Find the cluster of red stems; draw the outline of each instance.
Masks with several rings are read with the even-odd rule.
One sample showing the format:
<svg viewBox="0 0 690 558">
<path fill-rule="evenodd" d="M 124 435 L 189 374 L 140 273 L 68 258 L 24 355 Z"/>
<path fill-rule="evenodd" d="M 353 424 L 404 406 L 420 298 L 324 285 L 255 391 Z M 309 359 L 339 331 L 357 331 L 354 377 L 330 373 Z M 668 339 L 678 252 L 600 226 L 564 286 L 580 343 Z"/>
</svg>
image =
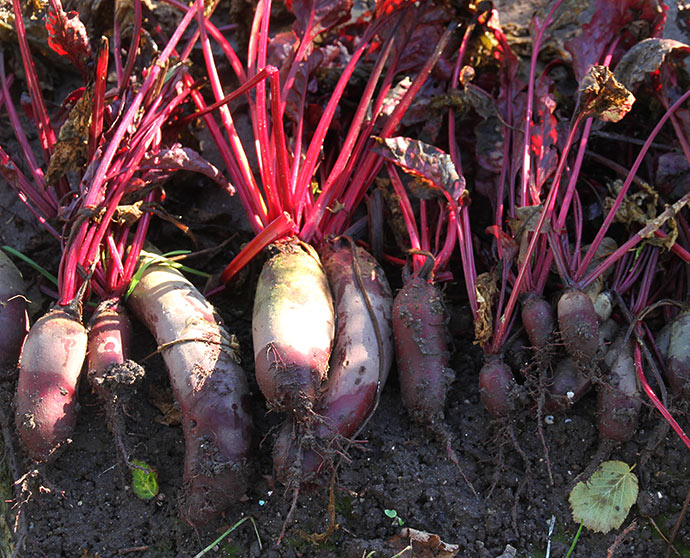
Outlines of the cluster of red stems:
<svg viewBox="0 0 690 558">
<path fill-rule="evenodd" d="M 149 328 L 160 347 L 181 412 L 186 445 L 181 512 L 186 520 L 199 524 L 219 514 L 245 492 L 253 443 L 250 395 L 235 343 L 211 304 L 172 264 L 143 248 L 150 221 L 164 200 L 163 182 L 176 170 L 199 172 L 239 198 L 255 236 L 219 275 L 225 285 L 259 253 L 270 252 L 257 281 L 252 324 L 256 380 L 270 408 L 287 416 L 274 442 L 275 474 L 293 489 L 315 481 L 336 464 L 373 413 L 395 357 L 402 401 L 412 418 L 439 436 L 454 459 L 444 418 L 445 399 L 452 381 L 449 320 L 440 283 L 463 282 L 485 361 L 479 375 L 479 392 L 488 412 L 498 419 L 526 412 L 557 412 L 568 408 L 594 385 L 598 391 L 598 425 L 602 438 L 623 442 L 634 435 L 645 392 L 690 449 L 690 442 L 673 416 L 685 413 L 690 392 L 690 228 L 687 221 L 690 126 L 688 78 L 681 64 L 690 47 L 660 38 L 667 13 L 654 0 L 593 1 L 594 13 L 554 59 L 538 58 L 562 12 L 559 0 L 533 19 L 532 55 L 527 81 L 489 3 L 454 12 L 443 2 L 376 1 L 371 11 L 352 17 L 352 0 L 286 0 L 294 19 L 291 31 L 270 35 L 272 0 L 258 0 L 245 56 L 239 56 L 202 2 L 165 1 L 182 15 L 170 39 L 140 0 L 115 15 L 113 34 L 94 46 L 76 12 L 64 12 L 59 0 L 50 0 L 45 13 L 49 46 L 76 68 L 85 82 L 50 116 L 37 77 L 18 0 L 13 0 L 16 30 L 28 95 L 21 94 L 21 116 L 13 101 L 12 82 L 0 53 L 1 101 L 17 138 L 16 161 L 0 147 L 0 175 L 62 249 L 55 305 L 29 328 L 21 278 L 7 258 L 0 259 L 3 334 L 0 358 L 4 366 L 19 366 L 15 424 L 32 460 L 50 461 L 70 437 L 76 420 L 77 386 L 81 370 L 114 413 L 119 387 L 137 381 L 144 371 L 128 359 L 130 328 L 125 305 Z M 179 140 L 185 130 L 201 124 L 209 131 L 226 168 L 221 171 Z M 403 268 L 403 286 L 394 298 L 381 265 Z M 249 116 L 250 129 L 243 138 L 236 123 L 237 105 Z M 34 126 L 42 153 L 33 154 L 23 123 Z M 219 61 L 234 73 L 232 89 L 220 80 Z M 98 301 L 85 326 L 83 311 L 92 300 Z"/>
</svg>

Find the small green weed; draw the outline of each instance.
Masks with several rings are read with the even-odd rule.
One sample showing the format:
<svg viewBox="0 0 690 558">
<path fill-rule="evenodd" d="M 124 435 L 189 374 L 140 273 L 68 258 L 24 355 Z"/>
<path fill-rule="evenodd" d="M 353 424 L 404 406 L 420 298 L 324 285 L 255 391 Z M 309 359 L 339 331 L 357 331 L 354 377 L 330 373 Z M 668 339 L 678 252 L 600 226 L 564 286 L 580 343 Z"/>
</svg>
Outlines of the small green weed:
<svg viewBox="0 0 690 558">
<path fill-rule="evenodd" d="M 404 525 L 404 521 L 403 520 L 398 514 L 396 510 L 392 509 L 384 509 L 384 513 L 388 518 L 393 519 L 393 524 L 396 525 L 400 526 Z"/>
</svg>

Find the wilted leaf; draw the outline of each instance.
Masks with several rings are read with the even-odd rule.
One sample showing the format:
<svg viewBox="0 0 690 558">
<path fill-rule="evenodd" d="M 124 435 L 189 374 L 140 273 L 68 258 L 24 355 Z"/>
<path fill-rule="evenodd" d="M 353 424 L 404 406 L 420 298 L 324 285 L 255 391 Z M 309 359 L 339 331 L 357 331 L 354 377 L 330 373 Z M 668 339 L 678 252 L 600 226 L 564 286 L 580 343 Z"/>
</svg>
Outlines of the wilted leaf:
<svg viewBox="0 0 690 558">
<path fill-rule="evenodd" d="M 144 213 L 141 208 L 144 203 L 143 199 L 128 205 L 118 205 L 112 218 L 119 226 L 126 226 L 130 227 L 138 221 L 142 217 Z"/>
<path fill-rule="evenodd" d="M 179 406 L 175 404 L 174 399 L 170 390 L 157 387 L 152 384 L 149 388 L 148 394 L 150 402 L 162 413 L 162 417 L 158 417 L 154 418 L 155 421 L 168 426 L 173 426 L 181 424 L 181 412 Z"/>
<path fill-rule="evenodd" d="M 627 89 L 634 91 L 641 82 L 645 79 L 648 74 L 657 72 L 669 56 L 680 60 L 690 54 L 690 46 L 675 40 L 665 39 L 649 38 L 633 46 L 623 57 L 616 67 L 615 76 Z"/>
<path fill-rule="evenodd" d="M 402 137 L 387 138 L 385 139 L 374 137 L 377 143 L 372 148 L 375 152 L 399 166 L 407 173 L 417 178 L 416 193 L 417 197 L 442 197 L 445 190 L 456 203 L 465 188 L 465 181 L 463 177 L 459 176 L 450 156 L 442 150 L 420 141 Z"/>
<path fill-rule="evenodd" d="M 495 100 L 491 96 L 491 95 L 479 87 L 471 83 L 467 83 L 464 89 L 465 95 L 467 100 L 475 110 L 479 116 L 485 119 L 498 116 L 499 114 L 495 104 Z"/>
<path fill-rule="evenodd" d="M 227 182 L 222 173 L 212 164 L 194 150 L 176 143 L 169 147 L 162 150 L 156 154 L 147 154 L 144 158 L 140 167 L 142 171 L 151 169 L 158 171 L 162 170 L 173 171 L 183 170 L 202 174 L 210 178 L 219 184 L 230 193 L 234 195 L 235 190 L 233 186 Z"/>
<path fill-rule="evenodd" d="M 144 461 L 135 459 L 131 461 L 132 483 L 132 488 L 135 494 L 140 498 L 145 500 L 149 500 L 157 496 L 159 489 L 156 471 L 152 468 Z"/>
<path fill-rule="evenodd" d="M 614 2 L 610 0 L 566 0 L 560 6 L 559 17 L 568 20 L 564 30 L 575 33 L 564 44 L 573 59 L 572 65 L 577 81 L 581 80 L 590 67 L 600 59 L 610 43 L 611 37 L 621 37 L 618 46 L 624 50 L 637 41 L 653 36 L 659 36 L 663 30 L 664 23 L 666 19 L 666 11 L 661 2 L 645 0 L 618 0 Z"/>
<path fill-rule="evenodd" d="M 92 93 L 89 87 L 83 93 L 71 110 L 67 119 L 60 129 L 57 141 L 46 172 L 46 183 L 49 185 L 53 184 L 63 176 L 66 172 L 79 169 L 86 161 L 88 145 L 88 138 L 92 112 Z"/>
<path fill-rule="evenodd" d="M 498 291 L 496 278 L 493 273 L 486 272 L 477 276 L 475 284 L 475 289 L 478 306 L 477 316 L 474 323 L 475 335 L 475 343 L 483 345 L 489 341 L 493 332 L 493 303 L 496 299 Z"/>
<path fill-rule="evenodd" d="M 655 245 L 661 245 L 669 249 L 675 241 L 677 234 L 677 225 L 675 222 L 675 217 L 684 207 L 690 203 L 690 191 L 680 199 L 665 209 L 658 217 L 649 221 L 637 234 L 648 242 Z M 654 232 L 666 224 L 670 226 L 671 232 L 668 236 L 668 240 L 661 241 L 655 237 Z"/>
<path fill-rule="evenodd" d="M 517 207 L 515 211 L 515 219 L 509 219 L 508 222 L 511 230 L 516 238 L 527 232 L 535 232 L 544 205 L 540 204 L 541 205 Z M 541 232 L 548 232 L 551 230 L 549 221 L 545 221 L 542 226 Z"/>
<path fill-rule="evenodd" d="M 56 12 L 50 4 L 47 11 L 46 28 L 48 32 L 48 44 L 57 54 L 68 57 L 70 61 L 80 72 L 82 76 L 86 76 L 86 66 L 91 58 L 91 49 L 86 28 L 79 18 L 79 14 L 75 11 L 65 12 L 58 0 Z"/>
<path fill-rule="evenodd" d="M 658 194 L 652 187 L 647 184 L 643 183 L 640 190 L 633 193 L 627 192 L 618 209 L 614 218 L 614 222 L 619 222 L 629 225 L 635 223 L 644 225 L 649 221 L 655 218 L 657 214 L 656 208 L 659 198 Z M 619 178 L 609 185 L 612 196 L 605 197 L 605 207 L 607 212 L 611 210 L 615 202 L 615 199 L 622 188 L 623 183 Z"/>
<path fill-rule="evenodd" d="M 392 538 L 390 542 L 396 549 L 401 548 L 412 547 L 412 555 L 418 558 L 454 558 L 459 553 L 459 545 L 446 543 L 442 541 L 439 535 L 410 528 L 405 528 L 401 530 L 400 534 Z"/>
<path fill-rule="evenodd" d="M 638 480 L 631 467 L 620 461 L 608 461 L 603 463 L 587 482 L 579 482 L 573 489 L 569 498 L 573 516 L 573 520 L 596 532 L 606 533 L 621 526 L 627 516 L 630 509 L 637 499 L 638 491 Z"/>
<path fill-rule="evenodd" d="M 499 259 L 507 266 L 510 266 L 513 259 L 517 253 L 518 249 L 518 245 L 514 238 L 509 235 L 499 227 L 497 225 L 494 225 L 487 227 L 486 232 L 493 235 L 496 239 L 498 250 Z"/>
<path fill-rule="evenodd" d="M 616 79 L 613 73 L 605 66 L 597 65 L 590 68 L 580 83 L 578 94 L 578 110 L 588 116 L 593 116 L 605 122 L 618 122 L 630 111 L 635 100 L 633 94 L 620 83 Z"/>
<path fill-rule="evenodd" d="M 296 19 L 293 26 L 294 30 L 299 37 L 302 37 L 311 23 L 311 30 L 310 37 L 313 37 L 323 32 L 331 27 L 349 19 L 353 4 L 353 0 L 286 0 L 286 6 L 294 15 Z"/>
</svg>

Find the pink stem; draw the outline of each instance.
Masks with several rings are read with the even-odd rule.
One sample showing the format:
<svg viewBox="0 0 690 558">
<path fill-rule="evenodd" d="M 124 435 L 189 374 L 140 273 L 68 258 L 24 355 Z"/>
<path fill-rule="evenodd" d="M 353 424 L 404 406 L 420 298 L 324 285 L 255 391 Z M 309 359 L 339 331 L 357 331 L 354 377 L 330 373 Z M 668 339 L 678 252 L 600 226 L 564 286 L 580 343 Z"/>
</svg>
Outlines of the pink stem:
<svg viewBox="0 0 690 558">
<path fill-rule="evenodd" d="M 667 110 L 649 135 L 637 156 L 612 207 L 604 220 L 579 267 L 574 279 L 579 283 L 579 281 L 585 273 L 603 239 L 607 232 L 636 174 L 654 139 L 658 134 L 663 126 L 670 117 L 672 113 L 690 97 L 690 90 L 688 90 Z"/>
<path fill-rule="evenodd" d="M 644 391 L 657 409 L 683 442 L 689 450 L 690 448 L 690 440 L 681 427 L 666 408 L 649 385 L 647 381 L 642 366 L 640 345 L 636 343 L 634 353 L 634 361 L 638 379 Z"/>
</svg>

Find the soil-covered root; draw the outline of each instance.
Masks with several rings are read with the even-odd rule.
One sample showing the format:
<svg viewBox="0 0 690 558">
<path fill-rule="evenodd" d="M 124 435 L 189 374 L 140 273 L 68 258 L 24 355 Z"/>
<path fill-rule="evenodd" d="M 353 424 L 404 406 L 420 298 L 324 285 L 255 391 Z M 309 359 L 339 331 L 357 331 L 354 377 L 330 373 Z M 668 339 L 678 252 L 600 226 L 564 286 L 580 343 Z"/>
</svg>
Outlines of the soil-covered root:
<svg viewBox="0 0 690 558">
<path fill-rule="evenodd" d="M 564 411 L 568 409 L 588 392 L 592 384 L 592 377 L 570 357 L 565 357 L 558 362 L 549 383 L 544 410 L 548 412 L 553 413 Z"/>
<path fill-rule="evenodd" d="M 335 330 L 335 317 L 332 297 L 326 276 L 316 251 L 306 244 L 296 241 L 290 241 L 275 246 L 277 253 L 264 264 L 258 282 L 255 297 L 252 324 L 256 377 L 258 385 L 272 409 L 293 414 L 301 420 L 309 420 L 322 383 L 326 379 Z"/>
<path fill-rule="evenodd" d="M 666 378 L 674 395 L 682 400 L 687 402 L 690 397 L 690 311 L 684 311 L 674 318 L 670 325 L 668 344 L 666 351 Z"/>
<path fill-rule="evenodd" d="M 69 439 L 74 429 L 77 416 L 77 385 L 87 351 L 87 332 L 80 320 L 69 308 L 54 307 L 32 326 L 25 340 L 20 356 L 15 418 L 18 431 L 31 458 L 36 461 L 45 461 L 55 456 L 57 452 Z"/>
<path fill-rule="evenodd" d="M 184 276 L 172 267 L 162 264 L 154 264 L 145 269 L 128 302 L 133 312 L 151 331 L 158 344 L 170 376 L 174 396 L 180 405 L 185 442 L 184 491 L 180 501 L 181 514 L 189 523 L 198 524 L 210 520 L 242 497 L 246 491 L 253 432 L 249 393 L 245 373 L 239 365 L 234 338 L 229 335 L 214 308 Z"/>
<path fill-rule="evenodd" d="M 524 395 L 517 383 L 509 366 L 498 355 L 488 355 L 484 364 L 479 373 L 479 388 L 480 398 L 485 407 L 494 418 L 506 417 L 514 414 L 521 405 Z"/>
<path fill-rule="evenodd" d="M 18 269 L 2 250 L 0 250 L 0 333 L 0 369 L 12 369 L 16 367 L 22 345 L 29 329 L 29 323 L 27 311 L 27 301 L 23 294 L 24 290 L 24 282 Z"/>
<path fill-rule="evenodd" d="M 129 451 L 127 446 L 124 419 L 125 409 L 130 390 L 144 378 L 144 369 L 137 363 L 127 358 L 130 350 L 132 333 L 131 322 L 119 300 L 113 299 L 102 301 L 90 319 L 87 358 L 87 378 L 90 386 L 97 393 L 104 403 L 108 426 L 114 438 L 121 458 L 129 467 Z"/>
<path fill-rule="evenodd" d="M 588 365 L 597 357 L 599 346 L 599 317 L 588 294 L 578 289 L 568 289 L 560 297 L 557 306 L 558 323 L 562 339 L 568 354 L 579 363 Z"/>
<path fill-rule="evenodd" d="M 597 407 L 598 429 L 602 439 L 611 440 L 615 442 L 623 442 L 632 438 L 636 431 L 642 402 L 638 387 L 632 352 L 632 341 L 618 337 L 610 347 L 604 359 L 610 373 L 604 378 L 597 387 L 598 400 Z"/>
<path fill-rule="evenodd" d="M 449 317 L 441 292 L 438 287 L 423 277 L 423 273 L 408 279 L 394 299 L 392 319 L 395 351 L 398 368 L 402 403 L 412 419 L 429 430 L 443 446 L 450 461 L 454 463 L 473 494 L 478 498 L 478 494 L 462 468 L 458 457 L 452 446 L 452 437 L 445 422 L 444 411 L 447 394 L 456 373 L 449 367 L 450 357 L 450 346 Z"/>
<path fill-rule="evenodd" d="M 418 423 L 429 427 L 438 423 L 443 423 L 445 403 L 449 387 L 455 376 L 454 371 L 449 367 L 450 353 L 450 335 L 448 329 L 449 317 L 444 303 L 442 294 L 435 285 L 420 276 L 409 279 L 395 297 L 393 308 L 393 328 L 402 402 L 411 417 Z"/>
<path fill-rule="evenodd" d="M 555 328 L 555 319 L 553 309 L 550 303 L 539 294 L 531 292 L 522 298 L 521 319 L 524 327 L 531 344 L 534 349 L 543 350 L 548 346 L 552 339 Z"/>
</svg>

